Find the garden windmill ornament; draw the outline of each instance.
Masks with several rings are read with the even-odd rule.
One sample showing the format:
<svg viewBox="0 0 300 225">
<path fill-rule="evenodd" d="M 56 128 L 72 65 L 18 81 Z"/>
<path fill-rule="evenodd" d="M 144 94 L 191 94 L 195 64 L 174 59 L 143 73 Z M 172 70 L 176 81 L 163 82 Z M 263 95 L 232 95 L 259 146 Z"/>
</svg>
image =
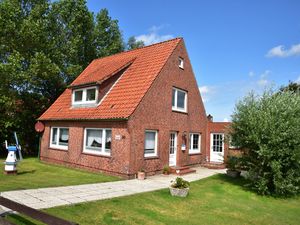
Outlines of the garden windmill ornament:
<svg viewBox="0 0 300 225">
<path fill-rule="evenodd" d="M 21 146 L 19 144 L 16 132 L 14 132 L 15 143 L 17 144 L 8 146 L 7 140 L 6 142 L 5 140 L 5 144 L 7 151 L 8 149 L 8 155 L 4 164 L 5 164 L 5 173 L 8 174 L 16 174 L 17 172 L 17 163 L 22 160 Z M 17 157 L 18 154 L 19 160 Z"/>
</svg>

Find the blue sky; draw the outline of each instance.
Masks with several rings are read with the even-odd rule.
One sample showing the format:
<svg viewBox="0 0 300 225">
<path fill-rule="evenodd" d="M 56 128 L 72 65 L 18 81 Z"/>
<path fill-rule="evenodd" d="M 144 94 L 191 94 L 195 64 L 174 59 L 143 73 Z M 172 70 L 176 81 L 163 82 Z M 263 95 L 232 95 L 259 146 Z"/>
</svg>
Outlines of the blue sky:
<svg viewBox="0 0 300 225">
<path fill-rule="evenodd" d="M 149 44 L 176 37 L 183 37 L 185 42 L 206 109 L 207 114 L 212 114 L 215 121 L 230 120 L 230 116 L 233 111 L 235 103 L 251 90 L 261 93 L 264 89 L 271 86 L 276 87 L 287 84 L 289 80 L 300 82 L 300 0 L 249 1 L 239 0 L 212 0 L 208 1 L 192 0 L 181 1 L 177 0 L 166 0 L 138 1 L 128 0 L 124 1 L 118 0 L 88 0 L 87 3 L 90 10 L 97 12 L 102 8 L 108 8 L 111 18 L 118 19 L 125 40 L 132 36 L 142 40 Z"/>
</svg>

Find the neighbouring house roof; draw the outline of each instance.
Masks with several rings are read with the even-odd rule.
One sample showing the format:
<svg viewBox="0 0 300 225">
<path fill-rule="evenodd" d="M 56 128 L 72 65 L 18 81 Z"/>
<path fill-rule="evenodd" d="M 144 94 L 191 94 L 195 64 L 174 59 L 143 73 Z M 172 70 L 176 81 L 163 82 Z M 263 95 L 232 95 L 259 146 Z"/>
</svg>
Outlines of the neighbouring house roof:
<svg viewBox="0 0 300 225">
<path fill-rule="evenodd" d="M 155 44 L 137 49 L 98 59 L 92 61 L 89 65 L 72 83 L 48 109 L 41 116 L 38 120 L 81 120 L 114 119 L 127 119 L 134 111 L 144 96 L 174 50 L 178 44 L 183 39 L 178 38 Z M 126 69 L 119 79 L 97 107 L 89 108 L 72 108 L 72 102 L 71 98 L 72 92 L 72 88 L 101 83 L 125 68 Z"/>
</svg>

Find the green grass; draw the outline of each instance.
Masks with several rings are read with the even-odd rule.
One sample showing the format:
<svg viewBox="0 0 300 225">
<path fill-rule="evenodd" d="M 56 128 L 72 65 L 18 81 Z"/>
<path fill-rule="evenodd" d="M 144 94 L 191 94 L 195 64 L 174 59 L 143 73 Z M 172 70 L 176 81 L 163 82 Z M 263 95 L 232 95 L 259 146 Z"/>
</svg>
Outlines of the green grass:
<svg viewBox="0 0 300 225">
<path fill-rule="evenodd" d="M 53 208 L 44 210 L 49 213 L 83 225 L 98 224 L 193 224 L 254 224 L 271 225 L 284 224 L 299 224 L 300 218 L 300 197 L 285 199 L 280 199 L 260 196 L 243 187 L 244 179 L 235 180 L 229 178 L 225 175 L 217 175 L 212 177 L 192 183 L 189 196 L 186 198 L 181 198 L 171 197 L 167 189 L 130 196 L 69 206 Z M 32 224 L 28 218 L 15 215 L 10 217 L 10 221 L 20 224 Z"/>
<path fill-rule="evenodd" d="M 0 192 L 4 191 L 26 189 L 60 186 L 75 185 L 91 183 L 106 182 L 120 180 L 119 178 L 102 174 L 103 173 L 94 173 L 81 170 L 68 168 L 61 166 L 47 164 L 42 162 L 35 158 L 28 158 L 21 161 L 18 165 L 18 175 L 3 175 L 4 166 L 3 161 L 5 160 L 0 160 Z"/>
</svg>

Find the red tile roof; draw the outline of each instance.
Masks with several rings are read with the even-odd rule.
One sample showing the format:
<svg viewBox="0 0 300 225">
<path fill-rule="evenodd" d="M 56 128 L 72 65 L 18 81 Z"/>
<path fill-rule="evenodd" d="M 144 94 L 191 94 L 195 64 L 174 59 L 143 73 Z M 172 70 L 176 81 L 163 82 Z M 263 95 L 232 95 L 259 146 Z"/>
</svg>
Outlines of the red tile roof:
<svg viewBox="0 0 300 225">
<path fill-rule="evenodd" d="M 122 69 L 130 64 L 123 74 L 113 87 L 102 100 L 101 104 L 96 107 L 90 108 L 72 108 L 71 101 L 72 89 L 68 88 L 61 95 L 38 120 L 82 120 L 105 119 L 125 119 L 130 117 L 144 96 L 170 56 L 178 44 L 183 39 L 177 38 L 171 40 L 159 43 L 133 50 L 94 60 L 90 64 L 73 82 L 70 86 L 75 86 L 100 82 L 115 74 Z"/>
</svg>

